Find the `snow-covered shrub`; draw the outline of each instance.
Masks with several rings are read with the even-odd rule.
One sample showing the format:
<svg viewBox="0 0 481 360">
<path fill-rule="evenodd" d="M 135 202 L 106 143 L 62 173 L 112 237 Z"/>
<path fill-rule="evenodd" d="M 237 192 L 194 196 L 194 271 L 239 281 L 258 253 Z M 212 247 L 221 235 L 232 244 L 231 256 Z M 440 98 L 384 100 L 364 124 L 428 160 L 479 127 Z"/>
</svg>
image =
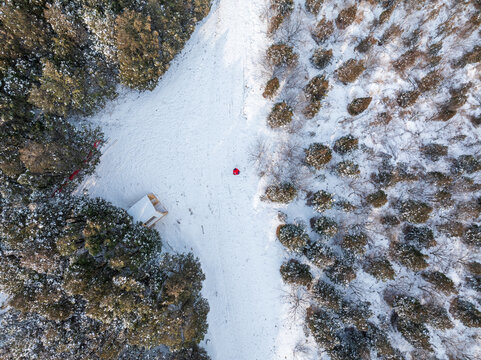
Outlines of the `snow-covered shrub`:
<svg viewBox="0 0 481 360">
<path fill-rule="evenodd" d="M 433 172 L 428 172 L 426 175 L 426 180 L 431 183 L 433 183 L 438 187 L 451 185 L 450 184 L 454 181 L 452 177 L 448 175 L 438 171 L 431 171 Z"/>
<path fill-rule="evenodd" d="M 383 356 L 387 359 L 400 360 L 405 358 L 398 354 L 397 349 L 394 349 L 391 344 L 387 335 L 373 323 L 368 323 L 368 328 L 367 335 L 369 339 L 375 350 L 379 356 Z"/>
<path fill-rule="evenodd" d="M 387 259 L 380 257 L 374 257 L 367 259 L 363 266 L 363 270 L 377 279 L 381 281 L 394 280 L 396 274 L 391 264 Z"/>
<path fill-rule="evenodd" d="M 410 199 L 408 200 L 398 202 L 397 206 L 399 210 L 400 217 L 405 221 L 419 224 L 420 223 L 425 223 L 429 218 L 433 208 L 427 204 L 421 201 L 418 201 Z"/>
<path fill-rule="evenodd" d="M 377 41 L 375 39 L 372 35 L 369 35 L 369 36 L 361 40 L 359 43 L 355 48 L 355 50 L 361 53 L 366 53 L 371 49 L 373 45 L 375 45 Z"/>
<path fill-rule="evenodd" d="M 426 321 L 428 316 L 427 309 L 421 304 L 419 300 L 414 297 L 408 295 L 400 294 L 391 294 L 386 292 L 384 295 L 384 300 L 392 307 L 401 318 L 406 318 L 410 320 L 418 323 L 422 323 Z"/>
<path fill-rule="evenodd" d="M 451 169 L 452 173 L 457 174 L 467 173 L 470 174 L 477 172 L 481 170 L 481 162 L 476 159 L 473 155 L 467 154 L 469 155 L 462 155 L 453 161 L 453 164 Z"/>
<path fill-rule="evenodd" d="M 440 144 L 434 143 L 430 143 L 426 145 L 425 145 L 420 149 L 423 156 L 430 160 L 435 162 L 437 161 L 442 157 L 447 155 L 448 153 L 448 147 Z"/>
<path fill-rule="evenodd" d="M 339 339 L 336 334 L 341 328 L 342 324 L 332 312 L 310 307 L 307 311 L 306 321 L 312 335 L 319 346 L 327 350 L 333 349 L 337 345 L 340 343 Z"/>
<path fill-rule="evenodd" d="M 413 91 L 408 91 L 400 92 L 397 97 L 396 100 L 397 104 L 402 108 L 406 108 L 412 105 L 416 102 L 420 95 L 421 94 L 419 90 L 411 90 Z"/>
<path fill-rule="evenodd" d="M 424 305 L 427 314 L 426 323 L 436 329 L 444 330 L 453 328 L 455 326 L 452 322 L 449 317 L 448 312 L 444 307 L 439 306 L 432 303 L 429 303 Z"/>
<path fill-rule="evenodd" d="M 304 92 L 306 96 L 309 101 L 319 101 L 323 99 L 326 95 L 329 87 L 329 81 L 323 76 L 318 75 L 318 76 L 313 77 L 305 87 Z"/>
<path fill-rule="evenodd" d="M 303 110 L 302 112 L 306 119 L 311 119 L 315 117 L 319 112 L 321 107 L 321 101 L 317 100 L 311 100 L 306 106 Z"/>
<path fill-rule="evenodd" d="M 452 316 L 456 319 L 462 322 L 465 326 L 469 327 L 480 328 L 481 326 L 481 311 L 477 310 L 474 304 L 464 299 L 457 297 L 451 301 L 449 311 Z"/>
<path fill-rule="evenodd" d="M 307 244 L 309 240 L 309 235 L 305 231 L 300 225 L 292 224 L 285 224 L 279 226 L 276 231 L 277 237 L 282 244 L 283 245 L 290 250 L 296 252 L 301 252 Z"/>
<path fill-rule="evenodd" d="M 356 17 L 357 10 L 357 6 L 353 4 L 353 6 L 348 7 L 341 10 L 338 15 L 336 19 L 336 24 L 338 28 L 339 29 L 343 30 L 345 29 L 353 23 Z"/>
<path fill-rule="evenodd" d="M 370 359 L 369 339 L 366 336 L 364 332 L 360 331 L 354 327 L 346 327 L 339 332 L 340 344 L 334 348 L 326 352 L 329 354 L 331 360 L 346 360 L 359 359 L 366 360 Z"/>
<path fill-rule="evenodd" d="M 343 258 L 339 258 L 335 260 L 334 264 L 325 269 L 325 274 L 330 280 L 336 284 L 340 284 L 346 286 L 352 281 L 356 278 L 356 269 L 354 268 L 352 260 L 345 257 Z"/>
<path fill-rule="evenodd" d="M 476 45 L 472 50 L 464 54 L 460 60 L 458 61 L 456 65 L 463 67 L 467 65 L 468 64 L 473 64 L 481 62 L 481 47 L 480 45 Z"/>
<path fill-rule="evenodd" d="M 263 93 L 263 97 L 268 99 L 272 99 L 276 94 L 278 90 L 280 85 L 279 80 L 277 77 L 274 77 L 267 82 L 265 89 Z"/>
<path fill-rule="evenodd" d="M 285 282 L 291 284 L 304 286 L 308 286 L 312 281 L 312 276 L 310 272 L 309 266 L 301 263 L 295 259 L 290 259 L 289 261 L 282 264 L 280 270 L 281 275 L 284 281 Z"/>
<path fill-rule="evenodd" d="M 330 248 L 325 245 L 320 241 L 310 244 L 305 248 L 304 253 L 310 262 L 312 262 L 317 268 L 323 269 L 334 264 L 335 258 L 334 254 Z"/>
<path fill-rule="evenodd" d="M 443 105 L 440 110 L 437 116 L 434 117 L 433 120 L 440 121 L 447 121 L 454 117 L 457 113 L 458 109 L 464 105 L 465 105 L 468 99 L 468 92 L 472 85 L 471 83 L 467 83 L 457 88 L 450 89 L 450 94 L 451 96 L 448 102 Z"/>
<path fill-rule="evenodd" d="M 443 208 L 447 208 L 451 207 L 454 203 L 454 201 L 452 198 L 452 194 L 448 189 L 444 188 L 435 193 L 434 196 L 434 201 L 438 206 Z"/>
<path fill-rule="evenodd" d="M 429 91 L 434 90 L 440 83 L 443 79 L 442 76 L 438 70 L 433 70 L 427 74 L 421 79 L 420 79 L 418 83 L 419 91 L 423 93 Z"/>
<path fill-rule="evenodd" d="M 423 226 L 420 227 L 409 224 L 406 224 L 403 229 L 404 242 L 410 245 L 414 246 L 418 248 L 429 248 L 434 246 L 437 244 L 434 238 L 434 234 L 433 234 L 432 230 L 427 227 Z"/>
<path fill-rule="evenodd" d="M 395 8 L 398 3 L 398 1 L 384 1 L 384 4 L 385 10 L 380 14 L 379 19 L 379 23 L 382 24 L 386 23 L 390 18 Z"/>
<path fill-rule="evenodd" d="M 288 203 L 294 200 L 297 195 L 297 189 L 290 183 L 284 183 L 277 185 L 271 185 L 266 188 L 265 196 L 269 200 L 273 202 L 284 203 Z"/>
<path fill-rule="evenodd" d="M 381 224 L 386 225 L 384 226 L 394 227 L 400 225 L 401 222 L 397 216 L 388 214 L 381 217 L 380 220 Z"/>
<path fill-rule="evenodd" d="M 460 222 L 454 221 L 449 221 L 449 222 L 437 225 L 437 230 L 452 237 L 462 237 L 464 233 L 465 229 L 464 225 Z"/>
<path fill-rule="evenodd" d="M 395 24 L 392 24 L 391 26 L 386 29 L 380 39 L 378 44 L 382 46 L 394 40 L 399 37 L 402 33 L 402 29 L 399 25 Z"/>
<path fill-rule="evenodd" d="M 328 163 L 329 163 L 332 158 L 332 153 L 331 149 L 327 146 L 319 143 L 314 143 L 309 146 L 309 148 L 305 150 L 305 162 L 309 165 L 313 167 L 318 170 L 324 167 Z"/>
<path fill-rule="evenodd" d="M 343 302 L 343 297 L 341 293 L 332 285 L 320 279 L 311 289 L 311 293 L 317 305 L 324 308 L 328 308 L 336 311 L 340 310 Z"/>
<path fill-rule="evenodd" d="M 414 322 L 408 319 L 402 318 L 397 320 L 396 326 L 398 331 L 402 334 L 404 338 L 416 348 L 423 349 L 430 352 L 433 350 L 430 341 L 429 331 L 424 324 Z"/>
<path fill-rule="evenodd" d="M 291 107 L 287 103 L 283 102 L 280 102 L 275 104 L 270 113 L 267 120 L 268 125 L 272 128 L 276 128 L 288 125 L 292 120 L 293 115 L 293 111 Z"/>
<path fill-rule="evenodd" d="M 344 236 L 341 243 L 341 247 L 352 252 L 356 254 L 361 255 L 366 251 L 365 247 L 367 244 L 369 239 L 367 235 L 363 232 L 355 231 Z"/>
<path fill-rule="evenodd" d="M 325 41 L 333 34 L 334 30 L 334 25 L 332 21 L 328 21 L 326 18 L 322 18 L 317 24 L 311 31 L 312 36 L 317 43 L 321 43 Z"/>
<path fill-rule="evenodd" d="M 416 62 L 419 57 L 423 55 L 421 52 L 416 49 L 411 49 L 401 55 L 397 60 L 393 62 L 393 68 L 402 73 L 403 72 L 412 68 Z"/>
<path fill-rule="evenodd" d="M 347 110 L 350 115 L 355 116 L 360 114 L 366 110 L 369 106 L 372 100 L 372 97 L 365 97 L 361 98 L 357 98 L 352 101 L 348 106 Z"/>
<path fill-rule="evenodd" d="M 337 153 L 344 155 L 348 154 L 358 149 L 358 139 L 353 136 L 351 134 L 344 136 L 336 140 L 334 146 L 333 145 L 333 150 Z"/>
<path fill-rule="evenodd" d="M 317 15 L 319 12 L 324 1 L 325 0 L 306 0 L 305 5 L 307 11 L 315 15 Z"/>
<path fill-rule="evenodd" d="M 342 64 L 336 71 L 337 77 L 342 83 L 346 84 L 351 83 L 357 80 L 360 75 L 364 72 L 365 68 L 364 61 L 360 60 L 353 59 L 349 59 L 349 60 Z"/>
<path fill-rule="evenodd" d="M 323 190 L 321 190 L 313 194 L 313 197 L 312 202 L 314 205 L 314 210 L 321 213 L 327 210 L 331 209 L 334 203 L 334 200 L 333 195 Z"/>
<path fill-rule="evenodd" d="M 366 197 L 366 201 L 371 205 L 376 208 L 377 208 L 381 207 L 387 203 L 387 195 L 384 191 L 380 190 L 377 191 L 373 193 L 371 193 Z"/>
<path fill-rule="evenodd" d="M 330 64 L 333 54 L 332 49 L 326 50 L 322 48 L 318 48 L 318 49 L 314 51 L 313 55 L 311 56 L 310 61 L 314 67 L 320 70 L 324 69 L 324 68 Z"/>
<path fill-rule="evenodd" d="M 466 229 L 462 238 L 462 241 L 468 245 L 477 247 L 481 246 L 481 226 L 474 224 L 473 224 Z"/>
<path fill-rule="evenodd" d="M 432 284 L 435 289 L 449 295 L 453 293 L 456 293 L 456 289 L 453 281 L 444 274 L 438 271 L 426 271 L 421 274 L 424 280 Z"/>
<path fill-rule="evenodd" d="M 281 43 L 279 44 L 274 44 L 269 47 L 267 51 L 267 61 L 273 66 L 293 66 L 296 62 L 297 64 L 298 56 L 294 51 L 292 47 L 286 44 Z"/>
<path fill-rule="evenodd" d="M 204 349 L 196 345 L 193 345 L 195 346 L 189 348 L 185 348 L 179 351 L 173 353 L 168 359 L 169 360 L 212 360 Z"/>
<path fill-rule="evenodd" d="M 369 327 L 368 320 L 373 314 L 370 308 L 370 304 L 367 302 L 358 302 L 354 303 L 344 302 L 341 310 L 339 314 L 341 319 L 345 324 L 349 324 L 355 326 L 358 330 L 363 331 L 367 331 Z"/>
<path fill-rule="evenodd" d="M 340 176 L 345 177 L 355 177 L 359 175 L 360 174 L 359 165 L 350 160 L 344 160 L 335 165 L 335 169 L 336 173 Z"/>
<path fill-rule="evenodd" d="M 280 14 L 284 16 L 289 14 L 290 13 L 294 10 L 294 1 L 292 0 L 270 0 L 271 4 L 271 8 Z"/>
<path fill-rule="evenodd" d="M 410 269 L 414 271 L 419 271 L 423 270 L 429 266 L 426 260 L 428 256 L 423 254 L 417 249 L 413 246 L 406 244 L 399 244 L 394 244 L 391 250 L 391 255 L 392 259 Z"/>
<path fill-rule="evenodd" d="M 310 222 L 312 229 L 317 233 L 322 236 L 327 237 L 332 237 L 337 234 L 338 230 L 338 226 L 337 222 L 333 219 L 328 217 L 322 216 L 323 217 L 312 218 Z"/>
</svg>

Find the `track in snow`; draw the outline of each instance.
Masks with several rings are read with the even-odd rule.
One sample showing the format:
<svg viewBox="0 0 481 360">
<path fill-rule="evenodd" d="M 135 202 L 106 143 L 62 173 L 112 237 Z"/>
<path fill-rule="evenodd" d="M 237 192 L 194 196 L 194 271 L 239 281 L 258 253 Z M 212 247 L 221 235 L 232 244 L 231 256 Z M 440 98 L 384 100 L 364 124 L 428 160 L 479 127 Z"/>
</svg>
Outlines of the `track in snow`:
<svg viewBox="0 0 481 360">
<path fill-rule="evenodd" d="M 118 141 L 102 158 L 95 175 L 84 184 L 92 196 L 100 196 L 125 209 L 148 191 L 156 193 L 170 212 L 157 228 L 163 237 L 176 251 L 192 250 L 200 258 L 206 277 L 203 293 L 210 303 L 209 328 L 205 345 L 214 360 L 249 360 L 284 359 L 286 355 L 280 353 L 282 310 L 280 295 L 281 281 L 278 271 L 283 253 L 272 237 L 275 211 L 257 201 L 258 179 L 253 169 L 248 169 L 249 146 L 264 128 L 266 104 L 261 100 L 256 60 L 266 43 L 260 16 L 264 0 L 221 0 L 213 8 L 209 16 L 198 28 L 157 88 L 151 93 L 129 93 L 122 96 L 94 118 L 108 136 Z M 234 166 L 241 170 L 241 176 L 232 176 Z"/>
</svg>

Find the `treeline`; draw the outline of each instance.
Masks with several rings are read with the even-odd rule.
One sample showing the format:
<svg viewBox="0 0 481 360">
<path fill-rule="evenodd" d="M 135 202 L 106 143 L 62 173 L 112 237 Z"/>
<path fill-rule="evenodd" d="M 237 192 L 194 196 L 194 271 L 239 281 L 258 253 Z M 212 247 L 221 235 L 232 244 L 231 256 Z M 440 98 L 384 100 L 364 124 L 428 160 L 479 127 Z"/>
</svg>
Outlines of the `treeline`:
<svg viewBox="0 0 481 360">
<path fill-rule="evenodd" d="M 1 316 L 0 359 L 165 359 L 208 359 L 206 353 L 197 346 L 207 331 L 208 303 L 199 295 L 204 277 L 198 260 L 190 254 L 161 254 L 161 240 L 157 232 L 133 223 L 126 212 L 102 200 L 74 197 L 71 193 L 82 177 L 94 171 L 100 154 L 94 144 L 104 140 L 100 131 L 75 124 L 71 116 L 92 114 L 115 95 L 118 83 L 139 90 L 152 89 L 193 32 L 195 24 L 210 11 L 210 0 L 159 1 L 149 0 L 58 0 L 10 0 L 0 2 L 0 291 L 6 294 L 8 309 Z M 81 170 L 72 181 L 65 181 L 77 170 Z"/>
</svg>

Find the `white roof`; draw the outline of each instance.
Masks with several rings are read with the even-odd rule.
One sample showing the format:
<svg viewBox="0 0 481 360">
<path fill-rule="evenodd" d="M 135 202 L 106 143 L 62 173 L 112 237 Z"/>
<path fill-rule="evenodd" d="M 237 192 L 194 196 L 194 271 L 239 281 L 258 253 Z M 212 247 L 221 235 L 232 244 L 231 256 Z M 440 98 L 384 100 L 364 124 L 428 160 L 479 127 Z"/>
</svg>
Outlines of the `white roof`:
<svg viewBox="0 0 481 360">
<path fill-rule="evenodd" d="M 146 223 L 153 217 L 159 218 L 163 216 L 163 214 L 156 210 L 150 199 L 149 199 L 147 195 L 143 197 L 127 210 L 128 214 L 132 216 L 135 221 L 139 221 L 143 223 Z"/>
</svg>

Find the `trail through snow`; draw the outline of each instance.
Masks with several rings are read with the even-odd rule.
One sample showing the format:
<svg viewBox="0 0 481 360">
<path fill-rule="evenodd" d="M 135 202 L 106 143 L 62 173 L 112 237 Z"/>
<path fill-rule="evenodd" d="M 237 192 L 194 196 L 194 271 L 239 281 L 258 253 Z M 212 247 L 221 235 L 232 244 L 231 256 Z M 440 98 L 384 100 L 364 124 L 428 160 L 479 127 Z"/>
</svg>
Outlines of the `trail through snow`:
<svg viewBox="0 0 481 360">
<path fill-rule="evenodd" d="M 100 196 L 125 209 L 148 192 L 156 193 L 170 213 L 157 227 L 162 237 L 177 251 L 191 250 L 200 258 L 206 277 L 203 293 L 210 303 L 209 328 L 205 344 L 213 360 L 244 360 L 287 359 L 289 346 L 282 328 L 283 313 L 279 267 L 282 260 L 282 250 L 274 240 L 275 210 L 258 200 L 258 177 L 248 164 L 249 149 L 257 136 L 264 131 L 266 105 L 261 96 L 258 61 L 266 44 L 264 25 L 260 17 L 264 4 L 264 0 L 220 0 L 214 5 L 210 14 L 199 27 L 154 91 L 143 93 L 130 92 L 121 96 L 93 119 L 115 143 L 102 157 L 95 175 L 81 185 L 93 196 Z M 240 176 L 232 176 L 234 166 L 241 170 Z"/>
</svg>

